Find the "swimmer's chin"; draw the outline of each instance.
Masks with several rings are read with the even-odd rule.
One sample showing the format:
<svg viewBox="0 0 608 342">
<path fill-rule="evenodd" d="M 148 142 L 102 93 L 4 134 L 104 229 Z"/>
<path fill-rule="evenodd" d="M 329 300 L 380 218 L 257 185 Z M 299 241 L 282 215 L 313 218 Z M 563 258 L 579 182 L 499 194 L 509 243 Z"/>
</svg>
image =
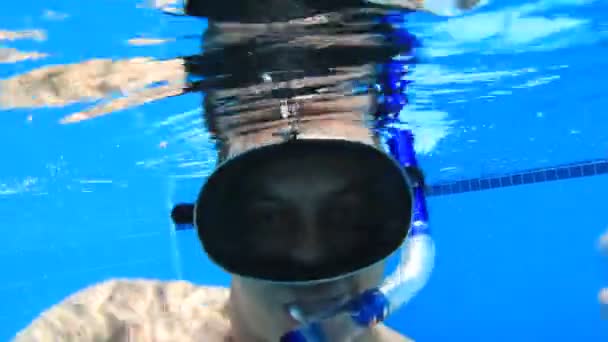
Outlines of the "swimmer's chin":
<svg viewBox="0 0 608 342">
<path fill-rule="evenodd" d="M 312 319 L 324 317 L 332 310 L 348 303 L 354 296 L 351 294 L 344 294 L 336 296 L 328 296 L 324 297 L 320 296 L 301 299 L 287 303 L 284 307 L 285 313 L 288 317 L 289 320 L 295 327 L 303 324 Z"/>
</svg>

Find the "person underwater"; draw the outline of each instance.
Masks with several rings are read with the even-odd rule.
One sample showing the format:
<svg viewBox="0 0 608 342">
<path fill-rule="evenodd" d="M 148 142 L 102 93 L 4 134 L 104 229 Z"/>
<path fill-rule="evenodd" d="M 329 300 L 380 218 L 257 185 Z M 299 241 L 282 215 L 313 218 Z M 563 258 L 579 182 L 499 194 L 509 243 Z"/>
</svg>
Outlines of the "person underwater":
<svg viewBox="0 0 608 342">
<path fill-rule="evenodd" d="M 16 336 L 15 342 L 44 341 L 106 341 L 357 342 L 394 342 L 410 340 L 382 323 L 385 318 L 414 296 L 425 284 L 433 267 L 434 249 L 427 227 L 428 216 L 424 205 L 424 181 L 415 161 L 411 134 L 402 131 L 388 148 L 368 122 L 377 104 L 375 95 L 350 91 L 355 81 L 371 79 L 371 61 L 366 60 L 333 69 L 334 74 L 280 81 L 290 76 L 285 73 L 264 73 L 261 66 L 278 61 L 301 67 L 300 55 L 287 51 L 282 58 L 247 58 L 237 61 L 244 73 L 235 72 L 235 90 L 225 85 L 216 91 L 204 93 L 206 123 L 220 141 L 217 167 L 205 182 L 194 205 L 180 205 L 172 212 L 175 223 L 191 223 L 196 228 L 202 247 L 211 260 L 231 275 L 230 288 L 203 286 L 184 281 L 163 281 L 151 279 L 112 279 L 80 291 L 45 311 Z M 275 1 L 273 6 L 246 11 L 254 25 L 237 24 L 251 29 L 234 34 L 233 17 L 222 18 L 224 14 L 240 18 L 239 8 L 226 3 L 196 2 L 218 11 L 214 31 L 227 32 L 217 41 L 248 40 L 252 34 L 258 40 L 277 38 L 276 32 L 292 26 L 309 40 L 311 25 L 324 26 L 317 16 L 299 16 L 303 10 L 301 1 Z M 260 96 L 264 89 L 276 94 L 275 82 L 251 85 L 246 75 L 256 79 L 277 78 L 277 83 L 291 85 L 284 101 Z M 257 16 L 284 15 L 279 5 L 291 6 L 295 17 L 277 24 L 257 23 Z M 400 261 L 395 271 L 385 278 L 386 259 L 396 254 Z M 380 34 L 371 41 L 356 25 L 350 28 L 367 43 L 387 44 Z M 219 54 L 218 63 L 212 65 L 211 71 L 227 65 L 226 58 L 235 54 Z M 312 64 L 327 61 L 314 53 L 306 63 Z M 413 10 L 426 1 L 405 1 Z M 327 41 L 326 35 L 320 35 L 310 44 Z M 262 6 L 261 2 L 248 1 L 249 7 Z M 315 4 L 331 6 L 332 2 L 311 1 Z M 428 0 L 429 8 L 443 2 Z M 454 0 L 447 3 L 478 3 Z M 382 51 L 383 44 L 370 47 Z M 315 96 L 301 92 L 312 89 Z M 252 68 L 244 62 L 256 62 Z M 262 120 L 268 114 L 273 120 Z"/>
<path fill-rule="evenodd" d="M 303 325 L 302 316 L 310 317 L 353 300 L 369 289 L 377 288 L 382 284 L 386 259 L 400 248 L 410 231 L 413 207 L 413 195 L 416 184 L 396 160 L 376 146 L 366 133 L 351 140 L 324 138 L 289 140 L 247 150 L 221 163 L 204 185 L 189 218 L 193 218 L 203 248 L 211 259 L 232 275 L 230 289 L 198 286 L 183 281 L 165 282 L 150 280 L 112 280 L 81 291 L 45 312 L 17 336 L 15 341 L 197 341 L 279 341 L 287 333 Z M 380 323 L 364 329 L 346 326 L 344 321 L 331 319 L 322 327 L 326 341 L 409 341 L 404 337 Z M 177 214 L 179 205 L 175 218 L 188 219 L 188 215 Z"/>
</svg>

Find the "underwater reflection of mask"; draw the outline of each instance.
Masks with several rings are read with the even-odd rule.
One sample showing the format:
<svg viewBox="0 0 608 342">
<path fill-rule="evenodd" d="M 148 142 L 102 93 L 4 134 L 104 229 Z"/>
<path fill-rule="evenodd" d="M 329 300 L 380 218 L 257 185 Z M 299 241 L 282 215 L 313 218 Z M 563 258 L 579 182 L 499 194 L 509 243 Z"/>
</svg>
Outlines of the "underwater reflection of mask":
<svg viewBox="0 0 608 342">
<path fill-rule="evenodd" d="M 408 234 L 412 210 L 412 190 L 402 167 L 393 159 L 377 148 L 360 143 L 338 140 L 296 140 L 291 142 L 261 147 L 228 160 L 211 175 L 203 187 L 195 206 L 195 223 L 202 244 L 209 257 L 230 273 L 266 281 L 300 283 L 324 281 L 345 276 L 385 259 L 399 248 Z"/>
</svg>

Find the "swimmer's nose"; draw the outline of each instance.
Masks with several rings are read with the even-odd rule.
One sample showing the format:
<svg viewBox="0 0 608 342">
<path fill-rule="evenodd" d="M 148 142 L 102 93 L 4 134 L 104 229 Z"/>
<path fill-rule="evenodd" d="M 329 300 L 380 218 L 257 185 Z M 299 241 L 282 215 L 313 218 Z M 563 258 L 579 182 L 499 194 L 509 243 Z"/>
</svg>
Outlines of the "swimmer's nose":
<svg viewBox="0 0 608 342">
<path fill-rule="evenodd" d="M 325 257 L 326 252 L 317 227 L 310 225 L 297 234 L 294 237 L 294 242 L 291 253 L 293 260 L 304 265 L 313 265 L 323 260 Z"/>
</svg>

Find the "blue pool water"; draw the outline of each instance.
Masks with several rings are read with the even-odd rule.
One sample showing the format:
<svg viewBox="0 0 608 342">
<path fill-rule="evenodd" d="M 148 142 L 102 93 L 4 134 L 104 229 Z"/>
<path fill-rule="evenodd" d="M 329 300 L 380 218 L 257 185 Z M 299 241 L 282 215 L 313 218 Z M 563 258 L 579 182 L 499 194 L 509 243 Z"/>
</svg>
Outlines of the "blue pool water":
<svg viewBox="0 0 608 342">
<path fill-rule="evenodd" d="M 438 255 L 431 282 L 409 305 L 388 320 L 390 325 L 418 341 L 608 341 L 608 321 L 600 319 L 597 291 L 608 284 L 607 261 L 602 259 L 595 243 L 607 225 L 605 195 L 608 190 L 608 90 L 604 81 L 608 76 L 608 3 L 600 0 L 497 1 L 462 17 L 446 19 L 418 13 L 407 16 L 407 28 L 423 42 L 422 61 L 411 71 L 410 103 L 401 116 L 415 128 L 420 161 L 431 185 L 429 202 Z M 6 104 L 13 94 L 0 87 L 0 207 L 0 340 L 7 340 L 41 311 L 84 286 L 113 277 L 181 278 L 203 284 L 226 285 L 229 277 L 204 257 L 194 230 L 175 232 L 168 215 L 172 202 L 191 201 L 214 164 L 215 152 L 200 119 L 200 94 L 168 98 L 73 124 L 59 124 L 63 117 L 90 107 L 93 102 L 75 101 L 51 107 L 22 104 Z M 164 15 L 148 1 L 88 1 L 86 6 L 66 1 L 43 2 L 28 0 L 1 4 L 0 31 L 40 30 L 21 39 L 0 38 L 0 55 L 37 52 L 48 56 L 17 61 L 4 60 L 0 65 L 0 83 L 45 66 L 78 63 L 97 58 L 122 59 L 138 57 L 165 59 L 197 53 L 205 21 Z M 136 46 L 127 41 L 137 37 L 178 39 L 163 44 Z"/>
</svg>

